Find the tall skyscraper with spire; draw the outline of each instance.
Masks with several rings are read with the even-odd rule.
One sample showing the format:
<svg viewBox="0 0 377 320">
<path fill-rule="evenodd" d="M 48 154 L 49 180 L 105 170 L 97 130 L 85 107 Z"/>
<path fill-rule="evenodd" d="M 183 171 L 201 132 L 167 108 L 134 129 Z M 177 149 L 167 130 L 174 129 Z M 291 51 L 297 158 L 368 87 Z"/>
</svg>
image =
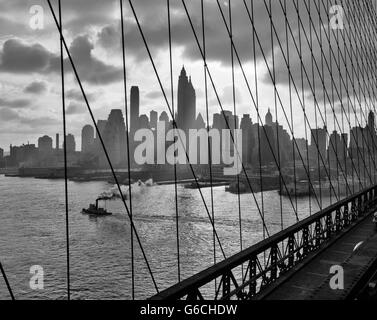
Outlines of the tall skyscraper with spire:
<svg viewBox="0 0 377 320">
<path fill-rule="evenodd" d="M 178 111 L 177 124 L 180 129 L 187 130 L 191 128 L 195 128 L 196 114 L 196 94 L 191 81 L 191 77 L 188 78 L 185 68 L 183 67 L 180 74 L 178 84 Z"/>
</svg>

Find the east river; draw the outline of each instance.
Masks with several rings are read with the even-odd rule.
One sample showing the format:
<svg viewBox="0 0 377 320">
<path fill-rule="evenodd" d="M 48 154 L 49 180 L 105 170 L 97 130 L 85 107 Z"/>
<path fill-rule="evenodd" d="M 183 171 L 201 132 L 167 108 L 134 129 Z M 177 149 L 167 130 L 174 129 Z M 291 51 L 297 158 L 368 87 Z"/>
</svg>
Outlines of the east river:
<svg viewBox="0 0 377 320">
<path fill-rule="evenodd" d="M 6 177 L 0 174 L 0 260 L 5 270 L 16 299 L 66 299 L 66 235 L 64 181 L 28 178 Z M 69 230 L 71 299 L 131 299 L 131 267 L 130 224 L 124 205 L 119 199 L 107 203 L 107 209 L 114 214 L 106 217 L 90 217 L 81 213 L 81 209 L 94 202 L 98 195 L 113 186 L 105 182 L 69 182 Z M 158 286 L 160 290 L 168 287 L 177 282 L 177 248 L 174 185 L 133 187 L 132 205 L 135 225 Z M 213 264 L 213 230 L 198 190 L 185 188 L 179 184 L 178 193 L 180 257 L 182 278 L 188 277 Z M 238 196 L 224 191 L 226 187 L 215 187 L 214 192 L 215 227 L 227 257 L 238 252 L 240 248 Z M 263 206 L 260 193 L 255 195 L 260 210 L 264 210 L 265 220 L 271 235 L 280 230 L 282 210 L 284 228 L 297 221 L 289 198 L 280 197 L 277 191 L 263 192 Z M 243 249 L 263 239 L 263 230 L 258 208 L 251 194 L 241 194 L 241 206 Z M 156 293 L 138 244 L 135 239 L 135 295 L 138 300 L 148 297 Z M 44 274 L 44 290 L 32 290 L 29 283 L 31 278 L 30 268 L 35 265 L 42 266 Z M 313 198 L 310 207 L 308 198 L 299 198 L 297 212 L 301 219 L 319 210 Z M 0 299 L 10 299 L 2 277 L 0 277 Z M 210 214 L 212 214 L 210 188 L 202 189 Z M 215 247 L 218 261 L 222 259 L 218 243 Z"/>
</svg>

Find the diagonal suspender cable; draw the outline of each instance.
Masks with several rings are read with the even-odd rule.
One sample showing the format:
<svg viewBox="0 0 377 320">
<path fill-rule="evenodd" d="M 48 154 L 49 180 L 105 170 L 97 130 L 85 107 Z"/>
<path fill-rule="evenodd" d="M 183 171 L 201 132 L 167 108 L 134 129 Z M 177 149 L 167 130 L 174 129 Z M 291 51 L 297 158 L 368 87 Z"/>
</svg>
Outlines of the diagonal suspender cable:
<svg viewBox="0 0 377 320">
<path fill-rule="evenodd" d="M 331 46 L 330 40 L 326 32 L 325 31 L 325 35 L 328 41 L 329 45 L 330 53 L 334 56 L 336 65 L 337 68 L 340 69 L 340 64 L 336 61 L 336 57 L 334 52 Z M 332 83 L 336 83 L 331 72 L 331 69 L 327 60 L 325 56 L 324 55 L 324 59 L 327 67 L 330 73 L 330 76 Z M 335 87 L 336 93 L 338 97 L 338 99 L 341 99 L 339 92 L 339 91 L 335 85 Z M 364 168 L 365 170 L 366 165 L 364 157 L 361 154 L 364 164 Z M 308 41 L 307 35 L 306 34 L 305 29 L 303 29 L 306 40 Z M 318 68 L 316 60 L 313 54 L 312 53 L 312 57 L 316 63 L 316 67 Z M 356 118 L 357 119 L 356 111 L 355 110 L 352 105 L 352 107 Z M 318 35 L 315 29 L 314 30 L 315 34 L 317 39 L 318 39 Z M 304 1 L 307 11 L 308 7 L 306 1 Z M 310 23 L 314 23 L 313 22 L 310 16 L 309 15 Z M 337 119 L 336 120 L 337 124 L 340 129 L 340 125 Z M 363 140 L 365 143 L 365 138 L 363 133 L 362 136 Z M 347 116 L 346 118 L 348 122 L 350 122 L 350 118 L 349 120 Z M 348 92 L 347 94 L 347 98 L 350 99 Z M 341 108 L 344 109 L 343 105 L 341 103 Z M 300 18 L 300 22 L 302 26 L 302 22 Z M 322 54 L 323 52 L 323 48 L 321 48 Z M 341 76 L 342 82 L 344 82 L 344 81 Z M 367 146 L 369 151 L 370 153 L 369 147 L 370 146 Z M 370 175 L 369 170 L 368 173 L 369 177 Z M 343 60 L 343 56 L 341 55 L 341 56 Z M 360 150 L 358 148 L 359 152 L 360 154 Z M 353 133 L 352 131 L 352 135 L 354 135 Z M 323 81 L 323 79 L 320 80 Z M 296 9 L 297 11 L 297 6 Z"/>
<path fill-rule="evenodd" d="M 132 200 L 131 172 L 130 171 L 131 167 L 130 156 L 130 150 L 129 127 L 128 116 L 127 93 L 127 84 L 126 63 L 125 40 L 124 15 L 123 14 L 123 0 L 120 0 L 121 29 L 122 37 L 121 35 L 122 43 L 122 53 L 123 73 L 124 95 L 125 120 L 126 124 L 126 132 L 127 150 L 128 182 L 129 200 L 130 220 L 133 221 Z M 135 298 L 135 278 L 134 255 L 134 234 L 133 229 L 131 224 L 130 230 L 131 264 L 131 287 L 132 300 L 136 299 Z"/>
<path fill-rule="evenodd" d="M 326 63 L 326 65 L 330 73 L 330 76 L 332 83 L 335 83 L 332 73 L 330 71 L 331 69 L 323 52 L 323 48 L 321 48 L 321 51 L 323 56 Z M 329 43 L 330 49 L 331 54 L 334 56 L 336 65 L 337 63 L 337 65 L 338 70 L 340 68 L 339 64 L 336 62 L 336 58 L 331 46 L 331 44 L 328 36 L 325 31 L 325 35 Z M 341 99 L 339 92 L 336 87 L 335 87 L 338 98 Z M 355 116 L 356 121 L 358 122 L 356 112 L 352 105 Z M 312 54 L 312 58 L 313 58 L 317 68 L 318 68 L 315 57 Z M 361 155 L 362 159 L 364 163 L 364 170 L 366 166 L 364 157 Z M 331 101 L 328 95 L 327 90 L 325 90 L 325 92 L 329 100 L 330 101 Z M 303 28 L 305 36 L 305 37 L 308 42 L 307 36 L 304 29 Z M 315 29 L 314 30 L 315 34 L 318 40 L 318 35 Z M 336 124 L 337 122 L 339 128 L 341 128 L 339 123 L 337 119 L 336 120 Z M 310 16 L 309 15 L 310 23 L 314 23 L 313 22 Z M 350 124 L 350 118 L 346 117 L 347 120 Z M 305 0 L 304 3 L 307 9 L 308 7 Z M 362 135 L 363 141 L 365 140 L 364 135 L 363 133 Z M 358 154 L 359 156 L 360 150 L 359 146 L 357 149 L 359 151 Z M 347 93 L 348 99 L 350 99 L 348 92 Z M 341 108 L 344 109 L 343 105 L 341 103 Z M 351 133 L 354 138 L 354 134 L 352 131 Z M 351 157 L 351 161 L 353 165 L 353 160 Z M 302 22 L 300 18 L 300 22 L 302 26 Z M 368 174 L 370 177 L 370 174 L 368 170 Z M 359 176 L 360 185 L 361 181 Z M 323 81 L 322 77 L 320 81 Z M 332 106 L 333 110 L 334 106 Z M 357 140 L 355 141 L 358 141 L 358 137 Z M 297 11 L 297 6 L 296 9 Z M 321 21 L 321 16 L 320 19 Z M 368 149 L 369 151 L 369 146 Z"/>
<path fill-rule="evenodd" d="M 203 58 L 203 52 L 200 44 L 198 38 L 197 34 L 194 27 L 193 22 L 189 13 L 186 5 L 185 0 L 181 0 L 183 5 L 193 33 L 197 45 L 201 55 Z M 262 220 L 264 227 L 265 223 L 263 215 L 261 212 L 259 204 L 255 196 L 254 190 L 251 184 L 246 170 L 241 158 L 242 169 L 246 177 L 247 182 L 250 189 L 258 210 L 260 216 Z M 207 64 L 207 72 L 216 96 L 219 106 L 224 114 L 224 110 L 215 85 L 210 70 Z M 273 152 L 273 148 L 270 141 L 267 136 L 267 141 L 269 146 L 269 147 L 272 152 L 276 164 L 278 167 L 278 162 L 277 162 L 275 153 Z M 230 129 L 230 127 L 226 117 L 224 117 L 225 123 L 228 129 Z M 255 105 L 254 97 L 251 92 L 250 86 L 248 86 L 249 92 L 250 93 Z M 232 40 L 232 45 L 236 54 L 237 59 L 240 60 L 236 52 L 234 45 Z M 244 70 L 241 64 L 241 70 L 243 74 L 245 74 Z M 259 120 L 261 121 L 259 111 L 257 111 Z M 296 210 L 295 212 L 297 221 L 299 221 Z M 231 137 L 234 144 L 234 138 L 231 132 Z M 223 21 L 225 17 L 224 14 L 222 14 Z M 295 210 L 293 203 L 292 205 L 293 209 Z M 228 32 L 229 35 L 229 29 Z M 222 8 L 221 11 L 222 13 Z M 265 127 L 264 130 L 265 132 Z M 290 199 L 290 194 L 289 197 Z"/>
<path fill-rule="evenodd" d="M 262 221 L 263 227 L 267 235 L 269 235 L 269 231 L 265 222 L 264 216 L 261 212 L 259 204 L 256 199 L 255 195 L 254 190 L 250 182 L 250 180 L 243 164 L 242 165 L 242 169 L 246 177 L 247 183 L 257 207 L 258 212 L 260 217 Z M 205 64 L 207 73 L 213 89 L 217 100 L 224 117 L 225 124 L 228 130 L 230 130 L 230 126 L 228 121 L 224 114 L 224 110 L 220 98 L 210 71 L 208 65 L 209 64 Z M 181 1 L 184 7 L 186 15 L 188 19 L 197 45 L 203 60 L 204 54 L 202 48 L 199 42 L 197 34 L 193 25 L 193 23 L 184 0 Z M 234 144 L 234 138 L 232 132 L 229 133 Z M 240 153 L 237 152 L 238 158 Z M 242 159 L 240 161 L 242 164 Z"/>
<path fill-rule="evenodd" d="M 253 94 L 252 94 L 250 86 L 245 73 L 244 69 L 233 40 L 232 41 L 232 45 L 234 49 L 238 63 L 240 67 L 242 74 L 248 89 L 249 94 L 251 98 L 257 113 L 259 121 L 262 122 L 261 117 L 259 111 L 256 107 L 256 102 Z M 268 135 L 264 126 L 262 126 L 265 136 L 266 134 L 268 144 L 273 156 L 276 165 L 279 171 L 282 171 L 278 161 L 272 145 L 269 139 L 268 140 Z M 297 221 L 300 221 L 295 207 L 288 189 L 284 177 L 282 180 L 284 187 L 287 192 L 290 202 L 295 214 Z M 217 1 L 217 5 L 223 19 L 224 24 L 229 36 L 229 29 L 224 16 L 223 11 L 218 1 Z M 258 42 L 265 60 L 266 60 L 258 35 L 256 33 L 256 38 Z M 246 8 L 250 19 L 250 13 L 247 7 L 245 0 L 244 3 Z M 278 96 L 281 106 L 282 104 L 279 94 Z M 283 108 L 284 114 L 287 120 L 287 116 Z M 268 67 L 270 76 L 272 77 L 272 75 Z M 295 139 L 294 138 L 294 143 L 297 143 Z M 289 120 L 288 123 L 289 125 Z"/>
<path fill-rule="evenodd" d="M 10 285 L 4 269 L 0 261 L 0 270 L 7 287 L 7 288 L 12 300 L 15 300 L 15 298 L 13 294 L 13 292 Z"/>
<path fill-rule="evenodd" d="M 130 218 L 130 212 L 125 199 L 118 180 L 113 167 L 102 137 L 97 125 L 87 97 L 76 68 L 68 47 L 64 37 L 62 33 L 62 30 L 56 16 L 50 0 L 47 0 L 48 4 L 56 25 L 58 30 L 59 30 L 64 47 L 71 65 L 82 94 L 89 113 L 93 123 L 96 129 L 97 134 L 100 139 L 101 144 L 111 171 L 118 189 L 119 194 L 127 212 L 128 217 Z M 132 227 L 146 264 L 153 283 L 155 289 L 158 294 L 159 292 L 158 287 L 149 263 L 147 258 L 139 236 L 135 226 L 133 220 L 129 219 Z"/>
<path fill-rule="evenodd" d="M 294 38 L 292 30 L 289 23 L 288 24 L 288 25 L 296 50 L 299 54 L 301 62 L 302 66 L 303 65 L 302 56 L 300 55 L 300 51 Z M 310 83 L 310 81 L 305 67 L 304 65 L 303 70 L 304 72 L 305 70 L 305 75 L 308 81 L 309 86 L 313 94 L 313 89 Z M 289 69 L 289 74 L 292 79 L 293 84 L 297 94 L 298 96 L 298 92 L 292 75 Z M 316 140 L 316 137 L 314 135 L 313 139 L 315 143 L 317 148 L 319 148 L 318 144 Z M 336 150 L 332 141 L 330 139 L 330 144 L 334 151 L 335 150 Z M 310 124 L 305 113 L 304 112 L 305 119 L 308 123 L 310 129 L 311 128 Z M 285 15 L 286 17 L 286 11 L 285 11 L 283 6 L 280 1 L 279 1 Z M 302 101 L 301 100 L 299 96 L 298 97 L 298 98 L 302 107 L 303 107 Z M 314 97 L 315 102 L 316 100 L 316 105 L 319 108 L 317 100 L 315 96 Z M 331 178 L 330 181 L 330 188 L 334 189 L 331 182 Z M 299 18 L 299 22 L 302 26 L 302 23 L 300 17 Z M 283 52 L 283 56 L 286 63 L 286 58 Z M 324 82 L 322 78 L 321 77 L 321 81 L 324 86 Z M 323 121 L 323 117 L 320 110 L 319 111 Z M 338 156 L 336 154 L 337 161 L 339 162 Z M 268 67 L 267 61 L 265 58 L 265 62 Z M 334 193 L 337 199 L 337 197 L 336 192 L 334 192 Z M 268 11 L 268 8 L 266 4 L 265 5 L 265 6 Z M 306 35 L 307 43 L 308 42 L 309 44 L 309 42 Z M 311 50 L 311 54 L 314 59 L 313 54 Z M 279 46 L 281 46 L 280 40 L 279 42 Z M 296 10 L 297 12 L 297 7 L 295 3 L 294 4 L 296 6 Z M 303 30 L 305 35 L 306 36 L 305 30 Z M 276 30 L 275 28 L 275 33 L 277 34 Z M 279 40 L 279 38 L 277 35 L 277 39 Z M 326 89 L 324 93 L 327 93 Z M 330 177 L 328 173 L 326 174 Z M 343 171 L 342 169 L 342 173 L 344 173 Z M 348 183 L 347 186 L 349 188 Z M 326 112 L 325 115 L 326 117 Z M 326 121 L 325 124 L 327 123 Z"/>
<path fill-rule="evenodd" d="M 64 141 L 63 139 L 64 165 L 64 177 L 65 199 L 65 205 L 66 243 L 66 254 L 67 276 L 67 299 L 70 300 L 70 261 L 69 238 L 69 215 L 68 192 L 68 176 L 67 161 L 66 138 L 67 137 L 66 130 L 66 118 L 65 95 L 65 80 L 64 71 L 63 44 L 62 35 L 60 35 L 60 67 L 61 71 L 62 105 L 63 129 Z M 62 27 L 62 15 L 61 0 L 58 0 L 59 12 L 59 23 Z"/>
<path fill-rule="evenodd" d="M 178 129 L 177 124 L 175 120 L 175 116 L 172 112 L 167 96 L 162 84 L 161 79 L 159 75 L 151 53 L 143 31 L 141 27 L 140 22 L 137 15 L 131 0 L 128 0 L 136 22 L 141 36 L 146 50 L 147 50 L 148 55 L 154 71 L 156 76 L 166 104 L 171 116 L 173 120 L 173 125 L 174 129 Z M 197 187 L 204 205 L 207 215 L 212 226 L 214 229 L 214 224 L 204 197 L 194 170 L 189 158 L 186 148 L 185 149 L 185 154 L 187 161 L 188 159 L 189 166 L 194 178 Z M 222 245 L 219 237 L 215 229 L 215 235 L 220 247 L 220 249 L 225 259 L 226 257 L 225 252 Z M 183 141 L 179 132 L 179 130 L 177 130 L 177 136 L 181 142 Z"/>
<path fill-rule="evenodd" d="M 182 281 L 181 280 L 180 261 L 180 252 L 179 229 L 179 217 L 178 202 L 177 179 L 177 167 L 175 162 L 174 165 L 174 178 L 175 200 L 176 222 L 176 231 L 177 253 L 177 268 L 178 282 Z M 171 19 L 170 6 L 170 0 L 167 0 L 168 25 L 169 43 L 169 50 L 170 72 L 170 81 L 171 97 L 172 113 L 175 114 L 174 99 L 173 71 L 172 47 Z"/>
<path fill-rule="evenodd" d="M 302 65 L 303 64 L 302 60 L 302 56 L 300 55 L 300 51 L 297 46 L 297 44 L 295 40 L 289 23 L 288 22 L 288 26 L 297 51 L 299 54 Z M 292 82 L 296 91 L 296 92 L 298 96 L 298 92 L 292 75 L 290 71 L 288 69 L 290 77 L 292 78 Z M 310 82 L 308 76 L 306 72 L 306 68 L 304 67 L 305 74 L 307 79 L 308 79 L 309 86 L 311 87 Z M 316 140 L 316 137 L 314 135 L 313 139 L 318 149 L 318 144 Z M 310 128 L 310 124 L 305 113 L 304 112 L 305 119 L 308 123 L 308 124 Z M 286 17 L 286 12 L 280 1 L 280 4 L 283 9 L 283 11 Z M 299 96 L 298 97 L 298 98 L 302 107 L 303 107 L 302 101 L 301 100 Z M 333 148 L 335 151 L 335 149 L 331 140 L 330 139 L 330 144 Z M 278 35 L 277 37 L 279 44 L 280 47 L 281 45 Z M 284 53 L 283 52 L 283 56 L 286 63 L 287 62 Z M 334 188 L 332 186 L 331 179 L 330 180 L 330 188 Z M 264 59 L 267 67 L 268 67 L 268 64 L 266 59 Z M 265 2 L 265 6 L 268 11 L 268 8 L 266 4 Z M 252 20 L 253 21 L 250 17 L 250 14 L 249 17 L 252 24 Z M 245 6 L 248 12 L 248 10 L 246 4 L 245 5 Z M 275 33 L 277 34 L 276 30 L 275 28 Z M 322 156 L 321 154 L 321 158 L 323 162 Z M 315 100 L 317 99 L 314 96 Z M 257 36 L 257 40 L 259 39 Z M 271 74 L 270 77 L 272 77 Z M 261 47 L 260 43 L 259 44 Z M 323 84 L 323 79 L 322 82 Z"/>
<path fill-rule="evenodd" d="M 330 53 L 334 56 L 336 65 L 337 65 L 338 71 L 340 67 L 336 60 L 335 54 L 332 49 L 329 37 L 328 36 L 325 31 L 325 35 L 329 43 L 330 49 Z M 323 48 L 321 48 L 322 54 L 326 63 L 326 65 L 329 71 L 331 69 L 323 52 Z M 352 104 L 352 108 L 354 112 L 355 116 L 355 122 L 357 122 L 360 124 L 357 117 L 356 112 Z M 365 160 L 362 154 L 361 153 L 361 157 L 364 163 L 364 173 L 366 168 Z M 330 71 L 330 76 L 332 83 L 335 83 L 332 73 Z M 341 99 L 339 92 L 336 87 L 335 87 L 338 98 Z M 358 162 L 359 160 L 360 149 L 359 147 L 357 148 L 358 154 Z M 358 134 L 356 131 L 356 139 L 358 145 Z M 365 140 L 364 133 L 362 133 L 363 142 L 363 144 Z M 318 40 L 318 36 L 316 30 L 314 29 L 316 36 Z M 336 120 L 337 124 L 340 129 L 340 123 Z M 310 21 L 310 23 L 314 23 L 313 22 L 310 16 L 309 15 Z M 361 180 L 359 176 L 360 187 L 361 186 L 362 188 Z M 341 107 L 344 113 L 344 108 L 342 104 L 341 103 Z M 308 7 L 305 0 L 304 3 L 307 9 Z M 328 97 L 327 90 L 325 90 L 325 91 L 330 102 L 330 98 Z M 347 98 L 350 99 L 349 94 L 347 91 Z M 347 116 L 346 118 L 349 124 L 350 120 Z M 360 103 L 359 97 L 355 96 L 354 97 L 358 99 L 359 103 Z M 354 134 L 351 130 L 351 133 L 354 139 Z M 368 150 L 370 152 L 369 146 L 367 144 Z M 316 63 L 316 60 L 313 55 L 314 62 L 315 61 Z M 368 170 L 368 175 L 370 178 L 370 174 Z M 305 34 L 305 36 L 307 40 L 307 35 Z M 342 59 L 343 59 L 342 53 L 341 55 Z M 353 160 L 351 157 L 352 162 L 353 164 Z M 319 16 L 320 20 L 321 22 L 321 16 L 320 18 Z M 319 12 L 318 9 L 317 7 L 317 11 Z M 344 82 L 342 78 L 341 76 L 342 81 Z M 359 72 L 359 68 L 357 71 Z M 353 85 L 353 81 L 351 84 Z M 318 68 L 317 64 L 316 67 Z M 357 172 L 360 172 L 360 168 L 359 171 Z M 323 81 L 323 79 L 320 80 Z M 322 24 L 324 27 L 323 23 Z"/>
<path fill-rule="evenodd" d="M 267 235 L 269 235 L 269 232 L 265 222 L 264 216 L 261 211 L 259 204 L 256 199 L 255 195 L 254 190 L 250 182 L 250 180 L 241 159 L 242 169 L 246 177 L 247 183 L 257 207 L 258 212 L 260 217 L 262 221 L 263 227 Z M 230 130 L 230 126 L 227 119 L 224 115 L 224 110 L 217 90 L 215 84 L 208 66 L 208 64 L 205 64 L 206 70 L 213 89 L 218 103 L 224 117 L 225 124 L 228 130 Z M 203 60 L 204 54 L 202 48 L 199 42 L 198 37 L 193 24 L 191 17 L 189 13 L 186 5 L 185 0 L 181 0 L 183 5 L 195 39 L 197 45 Z M 234 144 L 234 137 L 231 131 L 230 136 Z M 239 154 L 237 151 L 238 156 L 239 158 Z"/>
</svg>

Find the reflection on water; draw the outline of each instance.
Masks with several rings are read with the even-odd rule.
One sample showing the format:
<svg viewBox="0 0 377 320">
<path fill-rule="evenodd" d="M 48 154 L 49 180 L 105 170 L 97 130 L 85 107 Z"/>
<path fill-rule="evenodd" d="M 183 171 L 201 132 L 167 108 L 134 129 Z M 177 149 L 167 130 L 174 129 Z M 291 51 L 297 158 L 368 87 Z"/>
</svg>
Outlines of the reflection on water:
<svg viewBox="0 0 377 320">
<path fill-rule="evenodd" d="M 31 178 L 7 178 L 0 175 L 0 258 L 17 299 L 64 299 L 66 294 L 66 257 L 64 183 L 58 180 L 38 180 Z M 81 214 L 81 209 L 94 201 L 99 194 L 111 188 L 109 184 L 102 182 L 77 183 L 69 182 L 71 289 L 73 299 L 129 299 L 131 295 L 131 268 L 130 225 L 124 206 L 119 199 L 107 203 L 107 208 L 114 215 L 106 217 L 90 217 Z M 133 195 L 133 213 L 136 227 L 160 290 L 177 282 L 177 251 L 174 186 L 156 186 L 141 189 Z M 198 190 L 188 189 L 179 186 L 178 191 L 180 253 L 182 277 L 185 278 L 213 264 L 213 234 L 206 210 Z M 215 187 L 214 192 L 214 208 L 216 230 L 227 257 L 239 251 L 240 246 L 239 237 L 238 196 L 225 192 L 225 187 Z M 289 198 L 282 198 L 282 204 L 276 191 L 264 192 L 263 205 L 266 223 L 271 235 L 281 229 L 281 208 L 285 227 L 297 221 Z M 247 247 L 263 239 L 263 230 L 259 212 L 251 194 L 242 194 L 241 200 L 243 247 Z M 136 297 L 142 299 L 155 293 L 153 285 L 138 245 L 135 240 L 135 277 Z M 30 270 L 31 265 L 40 265 L 45 269 L 44 290 L 34 291 L 29 288 Z M 314 200 L 309 207 L 308 198 L 297 199 L 299 219 L 319 210 Z M 210 189 L 202 189 L 210 215 L 212 214 L 210 196 Z M 8 299 L 8 293 L 0 278 L 0 299 Z M 218 244 L 216 245 L 217 261 L 223 258 Z M 261 209 L 262 207 L 261 194 L 257 194 L 256 198 Z"/>
</svg>

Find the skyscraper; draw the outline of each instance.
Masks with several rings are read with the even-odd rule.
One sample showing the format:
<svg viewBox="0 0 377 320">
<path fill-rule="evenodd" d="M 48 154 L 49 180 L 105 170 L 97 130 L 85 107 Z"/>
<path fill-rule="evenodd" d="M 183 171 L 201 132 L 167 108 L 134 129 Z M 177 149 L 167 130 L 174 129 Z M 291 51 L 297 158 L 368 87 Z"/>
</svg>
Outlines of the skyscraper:
<svg viewBox="0 0 377 320">
<path fill-rule="evenodd" d="M 58 133 L 56 135 L 56 150 L 58 151 L 60 147 L 59 137 L 60 137 Z"/>
<path fill-rule="evenodd" d="M 138 128 L 139 123 L 140 103 L 140 98 L 139 89 L 136 85 L 131 87 L 130 100 L 130 130 L 131 132 L 135 132 Z"/>
<path fill-rule="evenodd" d="M 85 125 L 82 130 L 81 137 L 81 150 L 83 153 L 87 153 L 91 150 L 92 150 L 94 142 L 94 128 L 90 125 Z"/>
<path fill-rule="evenodd" d="M 156 111 L 152 110 L 150 113 L 150 126 L 152 129 L 156 129 L 157 127 L 158 117 L 158 113 Z"/>
<path fill-rule="evenodd" d="M 265 117 L 265 125 L 272 126 L 273 124 L 273 120 L 272 115 L 270 111 L 270 108 L 269 108 L 267 113 Z"/>
<path fill-rule="evenodd" d="M 47 155 L 52 153 L 53 149 L 53 139 L 46 135 L 44 136 L 39 138 L 38 141 L 38 145 L 39 153 L 43 155 Z"/>
<path fill-rule="evenodd" d="M 126 132 L 124 120 L 122 111 L 119 109 L 113 109 L 110 113 L 108 119 L 104 132 L 104 143 L 112 164 L 118 166 L 125 163 L 126 157 Z M 103 156 L 102 160 L 102 164 L 107 165 L 107 160 Z"/>
<path fill-rule="evenodd" d="M 74 135 L 70 134 L 69 133 L 66 137 L 66 149 L 67 153 L 74 153 L 76 150 L 76 146 L 75 139 Z"/>
<path fill-rule="evenodd" d="M 103 138 L 103 137 L 107 123 L 107 120 L 98 120 L 97 123 L 97 127 L 100 134 L 102 138 Z M 99 137 L 97 131 L 96 133 L 96 137 L 99 141 Z"/>
<path fill-rule="evenodd" d="M 185 130 L 192 128 L 194 128 L 195 124 L 196 116 L 196 94 L 191 81 L 191 77 L 188 79 L 185 68 L 183 67 L 180 74 L 178 84 L 178 112 L 177 123 L 179 128 Z"/>
</svg>

